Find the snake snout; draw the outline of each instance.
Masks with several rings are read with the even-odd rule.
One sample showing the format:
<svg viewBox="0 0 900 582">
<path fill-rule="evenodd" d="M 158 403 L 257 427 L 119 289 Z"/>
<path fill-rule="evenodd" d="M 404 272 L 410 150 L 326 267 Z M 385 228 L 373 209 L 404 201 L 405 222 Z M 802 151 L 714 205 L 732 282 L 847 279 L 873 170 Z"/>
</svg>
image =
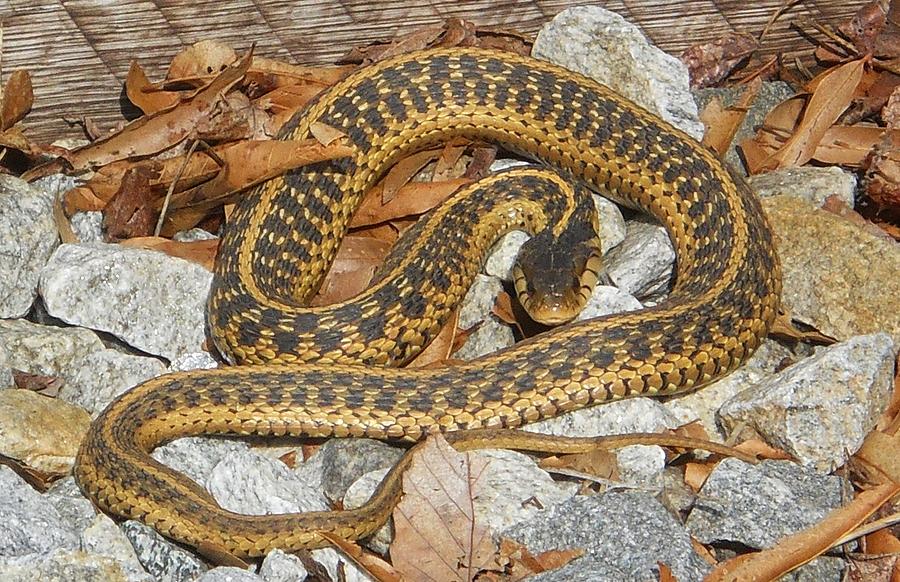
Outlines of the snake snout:
<svg viewBox="0 0 900 582">
<path fill-rule="evenodd" d="M 524 245 L 514 266 L 514 283 L 520 302 L 533 320 L 548 325 L 561 325 L 573 320 L 585 306 L 598 280 L 601 264 L 599 241 L 592 239 L 575 243 L 565 237 L 551 241 L 542 233 L 531 239 Z"/>
</svg>

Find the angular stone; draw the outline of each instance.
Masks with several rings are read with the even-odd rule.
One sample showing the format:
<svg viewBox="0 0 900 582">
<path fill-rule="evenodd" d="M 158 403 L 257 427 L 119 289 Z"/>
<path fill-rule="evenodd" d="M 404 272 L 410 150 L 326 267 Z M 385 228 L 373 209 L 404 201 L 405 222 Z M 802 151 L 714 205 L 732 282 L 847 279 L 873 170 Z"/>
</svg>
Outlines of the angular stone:
<svg viewBox="0 0 900 582">
<path fill-rule="evenodd" d="M 36 491 L 7 466 L 0 465 L 0 491 L 4 491 L 0 498 L 0 521 L 3 525 L 0 529 L 0 558 L 21 557 L 30 554 L 47 554 L 56 549 L 73 550 L 78 549 L 78 535 L 46 498 Z"/>
<path fill-rule="evenodd" d="M 887 405 L 892 391 L 895 348 L 890 336 L 884 333 L 860 337 L 817 350 L 816 354 L 764 379 L 730 399 L 720 410 L 720 420 L 728 433 L 745 426 L 759 434 L 769 443 L 786 451 L 802 463 L 824 473 L 831 471 L 844 463 L 850 455 L 857 451 Z"/>
<path fill-rule="evenodd" d="M 593 78 L 687 132 L 698 140 L 703 137 L 704 128 L 698 117 L 697 107 L 690 92 L 688 69 L 683 62 L 650 44 L 639 28 L 615 13 L 597 6 L 581 6 L 569 8 L 561 12 L 542 28 L 538 34 L 532 50 L 532 56 L 553 62 Z"/>
<path fill-rule="evenodd" d="M 90 426 L 90 416 L 82 409 L 57 399 L 46 397 L 28 390 L 8 389 L 0 391 L 0 453 L 21 462 L 27 466 L 54 475 L 64 475 L 72 468 L 79 444 Z"/>
<path fill-rule="evenodd" d="M 205 340 L 204 315 L 212 274 L 199 265 L 155 251 L 95 243 L 62 245 L 53 254 L 42 272 L 40 290 L 49 313 L 67 322 L 109 332 L 143 351 L 172 359 L 185 353 L 198 351 Z"/>
<path fill-rule="evenodd" d="M 58 243 L 58 235 L 53 216 L 53 197 L 18 178 L 5 174 L 0 174 L 0 233 L 4 233 L 0 240 L 0 318 L 17 318 L 27 314 L 36 296 L 41 269 Z"/>
<path fill-rule="evenodd" d="M 784 307 L 793 317 L 838 340 L 847 339 L 856 335 L 885 331 L 891 335 L 895 343 L 900 344 L 900 264 L 900 244 L 881 238 L 832 213 L 818 209 L 808 202 L 787 196 L 775 196 L 763 200 L 763 206 L 775 233 L 775 239 L 782 265 L 784 285 L 783 298 Z"/>
<path fill-rule="evenodd" d="M 749 177 L 748 183 L 759 198 L 769 198 L 775 196 L 784 195 L 805 200 L 820 208 L 830 196 L 836 196 L 850 208 L 853 208 L 857 181 L 855 175 L 836 166 L 823 167 L 803 166 L 805 167 L 787 168 Z"/>
<path fill-rule="evenodd" d="M 83 408 L 93 415 L 98 415 L 118 395 L 145 381 L 160 375 L 166 370 L 162 362 L 154 358 L 126 354 L 112 349 L 104 349 L 87 355 L 77 362 L 78 368 L 67 373 L 66 382 L 60 390 L 59 398 Z"/>
<path fill-rule="evenodd" d="M 685 525 L 694 537 L 703 543 L 726 544 L 738 543 L 756 549 L 771 548 L 783 537 L 813 526 L 824 518 L 827 513 L 840 506 L 842 497 L 841 478 L 833 476 L 823 476 L 788 461 L 765 461 L 755 466 L 733 458 L 726 458 L 717 465 L 702 487 Z"/>
<path fill-rule="evenodd" d="M 122 530 L 132 545 L 139 560 L 145 569 L 157 580 L 165 580 L 173 582 L 192 582 L 207 570 L 207 566 L 201 561 L 185 550 L 171 543 L 150 527 L 136 521 L 126 521 L 121 526 Z"/>
<path fill-rule="evenodd" d="M 524 543 L 533 554 L 550 550 L 585 549 L 585 556 L 572 562 L 569 569 L 560 575 L 546 574 L 541 580 L 572 580 L 561 575 L 570 575 L 575 572 L 590 573 L 594 576 L 575 579 L 604 581 L 655 580 L 658 576 L 658 562 L 663 562 L 670 567 L 680 582 L 700 581 L 712 568 L 693 549 L 689 534 L 656 499 L 646 493 L 636 492 L 609 492 L 599 496 L 578 496 L 537 514 L 533 519 L 504 531 L 502 535 Z M 601 562 L 597 570 L 586 570 L 594 567 L 593 560 Z"/>
<path fill-rule="evenodd" d="M 9 367 L 33 374 L 64 377 L 79 366 L 78 362 L 88 355 L 106 349 L 99 337 L 91 330 L 75 327 L 65 328 L 35 324 L 26 320 L 0 320 L 0 344 L 4 349 Z"/>
<path fill-rule="evenodd" d="M 627 226 L 627 233 L 623 242 L 605 256 L 606 271 L 613 283 L 622 291 L 632 295 L 640 300 L 657 298 L 668 291 L 675 262 L 675 253 L 671 242 L 663 227 L 653 223 L 641 221 L 630 221 Z"/>
</svg>

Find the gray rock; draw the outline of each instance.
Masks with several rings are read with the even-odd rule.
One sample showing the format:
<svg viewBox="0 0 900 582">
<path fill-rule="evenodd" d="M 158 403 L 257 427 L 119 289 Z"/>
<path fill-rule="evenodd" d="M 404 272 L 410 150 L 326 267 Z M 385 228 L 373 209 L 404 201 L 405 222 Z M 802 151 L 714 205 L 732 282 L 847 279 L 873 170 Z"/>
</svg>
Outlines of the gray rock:
<svg viewBox="0 0 900 582">
<path fill-rule="evenodd" d="M 821 556 L 782 577 L 783 582 L 844 582 L 850 578 L 845 577 L 849 568 L 847 563 L 844 559 L 837 557 L 825 556 Z"/>
<path fill-rule="evenodd" d="M 748 181 L 753 190 L 759 198 L 767 198 L 780 195 L 785 195 L 803 199 L 821 208 L 829 196 L 836 196 L 849 207 L 853 209 L 857 181 L 855 175 L 836 166 L 823 167 L 805 166 L 776 170 L 768 173 L 751 176 Z"/>
<path fill-rule="evenodd" d="M 64 174 L 52 174 L 37 179 L 30 183 L 31 186 L 40 190 L 47 194 L 50 200 L 55 200 L 84 181 L 77 177 Z"/>
<path fill-rule="evenodd" d="M 533 56 L 554 62 L 595 79 L 682 129 L 699 140 L 703 135 L 703 124 L 699 121 L 696 105 L 690 92 L 688 70 L 681 61 L 650 44 L 639 28 L 615 13 L 596 6 L 582 6 L 563 10 L 538 33 L 532 51 Z"/>
<path fill-rule="evenodd" d="M 66 375 L 66 382 L 59 392 L 59 399 L 79 406 L 96 416 L 118 395 L 145 381 L 160 375 L 164 372 L 165 367 L 162 362 L 154 358 L 125 354 L 113 349 L 107 349 L 88 354 L 77 362 L 77 367 Z"/>
<path fill-rule="evenodd" d="M 608 199 L 594 193 L 593 198 L 598 213 L 601 243 L 601 247 L 604 254 L 608 252 L 620 244 L 624 239 L 626 235 L 626 223 L 621 210 L 618 205 Z"/>
<path fill-rule="evenodd" d="M 98 514 L 92 524 L 81 533 L 81 549 L 93 555 L 107 557 L 117 561 L 130 582 L 152 582 L 153 578 L 146 572 L 138 559 L 134 549 L 129 540 L 110 518 L 102 514 Z"/>
<path fill-rule="evenodd" d="M 675 253 L 671 242 L 663 227 L 656 224 L 642 221 L 630 221 L 627 226 L 627 233 L 623 242 L 605 256 L 606 271 L 613 283 L 622 291 L 632 295 L 640 300 L 656 298 L 668 291 L 675 262 Z"/>
<path fill-rule="evenodd" d="M 137 521 L 126 521 L 121 526 L 122 530 L 131 543 L 139 560 L 145 569 L 159 582 L 191 582 L 207 570 L 206 565 L 190 553 L 178 547 L 167 540 L 153 529 Z"/>
<path fill-rule="evenodd" d="M 0 530 L 0 558 L 19 557 L 29 554 L 48 554 L 55 549 L 76 550 L 79 545 L 78 535 L 62 517 L 52 504 L 48 503 L 44 496 L 36 491 L 7 466 L 0 465 L 0 491 L 5 492 L 0 498 L 0 522 L 3 526 Z"/>
<path fill-rule="evenodd" d="M 227 453 L 214 468 L 209 477 L 206 487 L 222 507 L 238 513 L 256 515 L 291 513 L 326 510 L 330 508 L 327 500 L 319 487 L 311 486 L 280 461 L 269 458 L 251 450 L 244 450 Z"/>
<path fill-rule="evenodd" d="M 210 475 L 217 464 L 227 455 L 249 451 L 249 445 L 246 441 L 212 437 L 187 437 L 170 442 L 154 450 L 152 454 L 153 458 L 175 470 L 184 474 L 204 487 Z"/>
<path fill-rule="evenodd" d="M 297 556 L 286 553 L 280 550 L 274 550 L 267 555 L 260 566 L 259 572 L 259 576 L 267 582 L 303 582 L 307 577 L 308 573 L 302 562 Z"/>
<path fill-rule="evenodd" d="M 545 551 L 583 548 L 587 556 L 572 562 L 567 572 L 587 572 L 593 561 L 600 562 L 600 570 L 590 572 L 594 577 L 575 579 L 608 580 L 656 580 L 658 576 L 657 562 L 662 562 L 670 566 L 678 580 L 684 582 L 700 580 L 712 568 L 694 552 L 689 535 L 658 501 L 648 494 L 637 492 L 610 492 L 597 496 L 578 496 L 540 513 L 531 520 L 504 531 L 503 535 L 524 543 L 533 554 Z M 560 576 L 549 573 L 541 580 L 563 580 Z"/>
<path fill-rule="evenodd" d="M 105 239 L 102 225 L 103 217 L 103 213 L 99 211 L 77 212 L 70 219 L 70 224 L 74 233 L 82 243 L 90 243 L 95 242 L 102 243 Z"/>
<path fill-rule="evenodd" d="M 643 307 L 639 301 L 631 295 L 615 287 L 603 285 L 597 285 L 594 289 L 590 298 L 583 309 L 576 318 L 577 321 L 618 313 L 637 310 Z"/>
<path fill-rule="evenodd" d="M 195 580 L 198 582 L 260 582 L 264 579 L 253 573 L 243 569 L 234 567 L 226 567 L 217 567 L 206 572 Z"/>
<path fill-rule="evenodd" d="M 758 127 L 762 125 L 766 116 L 775 106 L 795 94 L 794 90 L 788 83 L 780 82 L 764 82 L 746 114 L 726 154 L 725 159 L 731 167 L 741 175 L 747 175 L 744 165 L 737 151 L 737 145 L 749 138 L 755 136 Z M 733 87 L 700 89 L 694 92 L 699 108 L 702 112 L 713 97 L 719 97 L 725 108 L 735 105 L 747 87 L 742 85 Z"/>
<path fill-rule="evenodd" d="M 176 241 L 183 242 L 191 242 L 203 240 L 210 240 L 218 238 L 216 235 L 200 228 L 193 228 L 189 230 L 177 232 L 172 238 Z"/>
<path fill-rule="evenodd" d="M 79 362 L 89 354 L 106 349 L 99 337 L 90 330 L 76 327 L 64 328 L 35 324 L 25 320 L 0 320 L 0 344 L 4 349 L 9 367 L 34 374 L 64 377 L 79 367 Z"/>
<path fill-rule="evenodd" d="M 484 274 L 494 277 L 504 282 L 511 282 L 513 278 L 512 270 L 522 245 L 531 238 L 528 234 L 522 231 L 511 231 L 502 237 L 492 248 L 489 252 L 489 255 L 484 267 Z"/>
<path fill-rule="evenodd" d="M 355 509 L 360 507 L 368 501 L 375 490 L 389 472 L 390 468 L 384 468 L 368 472 L 352 483 L 345 493 L 343 500 L 344 509 Z M 365 546 L 371 550 L 381 555 L 388 555 L 390 544 L 394 537 L 393 520 L 389 518 L 386 523 L 364 541 Z"/>
<path fill-rule="evenodd" d="M 813 471 L 786 461 L 765 461 L 755 466 L 733 458 L 728 458 L 721 461 L 709 476 L 698 494 L 694 507 L 685 524 L 693 536 L 703 543 L 740 543 L 752 548 L 761 549 L 772 547 L 783 537 L 815 525 L 830 511 L 840 506 L 842 497 L 842 483 L 839 477 L 818 475 Z"/>
<path fill-rule="evenodd" d="M 204 323 L 205 306 L 212 275 L 199 265 L 154 251 L 95 243 L 62 245 L 53 254 L 42 272 L 40 290 L 50 314 L 70 323 L 110 332 L 142 351 L 172 359 L 185 353 L 198 351 L 205 340 Z"/>
<path fill-rule="evenodd" d="M 608 560 L 601 556 L 588 555 L 571 562 L 560 568 L 537 574 L 526 579 L 532 582 L 638 582 L 654 580 L 650 577 L 644 578 L 636 577 L 614 565 Z"/>
<path fill-rule="evenodd" d="M 53 216 L 53 197 L 18 178 L 3 174 L 0 177 L 0 231 L 3 235 L 0 239 L 0 317 L 5 318 L 21 317 L 28 313 L 36 296 L 41 269 L 58 243 L 58 235 Z"/>
<path fill-rule="evenodd" d="M 468 360 L 513 345 L 514 341 L 514 335 L 512 329 L 498 320 L 491 312 L 497 295 L 502 288 L 502 282 L 497 278 L 479 274 L 463 300 L 459 315 L 458 327 L 462 329 L 468 329 L 480 323 L 479 327 L 467 337 L 466 342 L 454 353 L 452 357 Z"/>
<path fill-rule="evenodd" d="M 97 513 L 92 504 L 80 491 L 73 477 L 69 476 L 54 482 L 43 498 L 52 505 L 60 516 L 63 523 L 67 524 L 73 531 L 81 532 L 92 524 Z"/>
<path fill-rule="evenodd" d="M 783 307 L 795 319 L 810 325 L 826 335 L 842 340 L 858 335 L 883 331 L 889 333 L 896 344 L 900 344 L 900 263 L 900 244 L 872 233 L 837 215 L 817 208 L 808 202 L 789 196 L 776 196 L 762 200 L 763 206 L 775 233 L 775 240 L 783 269 Z"/>
<path fill-rule="evenodd" d="M 2 341 L 0 341 L 0 390 L 4 389 L 13 388 L 15 385 L 12 370 L 9 364 L 9 357 L 6 349 Z M 0 331 L 0 335 L 2 335 L 2 331 Z"/>
<path fill-rule="evenodd" d="M 323 469 L 322 482 L 325 496 L 333 502 L 341 500 L 349 486 L 365 473 L 378 469 L 393 466 L 404 454 L 403 450 L 373 439 L 331 439 L 324 444 L 315 455 L 321 459 Z"/>
<path fill-rule="evenodd" d="M 3 455 L 20 461 L 27 466 L 57 476 L 68 473 L 72 466 L 80 443 L 90 424 L 89 415 L 82 409 L 57 399 L 46 397 L 29 390 L 0 390 L 0 451 Z"/>
<path fill-rule="evenodd" d="M 711 439 L 724 443 L 726 436 L 725 431 L 721 428 L 717 419 L 718 410 L 727 401 L 744 390 L 756 385 L 775 371 L 785 359 L 796 359 L 789 349 L 772 340 L 765 339 L 754 355 L 737 369 L 723 378 L 694 391 L 666 398 L 664 402 L 665 408 L 677 418 L 680 424 L 686 424 L 699 420 Z"/>
<path fill-rule="evenodd" d="M 218 367 L 218 363 L 208 351 L 187 353 L 172 360 L 168 369 L 169 372 L 187 371 L 201 369 L 212 369 Z"/>
<path fill-rule="evenodd" d="M 555 435 L 582 436 L 592 436 L 622 434 L 637 432 L 658 432 L 679 426 L 678 420 L 668 412 L 660 402 L 649 398 L 629 398 L 563 414 L 557 417 L 529 424 L 524 428 L 529 431 Z"/>
<path fill-rule="evenodd" d="M 0 578 L 6 582 L 130 582 L 134 580 L 123 568 L 121 563 L 109 557 L 90 554 L 77 550 L 56 550 L 48 555 L 40 554 L 31 554 L 14 558 L 0 558 Z"/>
<path fill-rule="evenodd" d="M 876 334 L 857 338 L 818 350 L 816 354 L 793 365 L 738 394 L 727 402 L 720 410 L 721 423 L 728 433 L 742 427 L 752 428 L 771 444 L 786 451 L 804 464 L 826 474 L 844 463 L 848 457 L 859 449 L 866 435 L 873 429 L 878 418 L 888 403 L 892 391 L 895 348 L 888 334 Z"/>
</svg>

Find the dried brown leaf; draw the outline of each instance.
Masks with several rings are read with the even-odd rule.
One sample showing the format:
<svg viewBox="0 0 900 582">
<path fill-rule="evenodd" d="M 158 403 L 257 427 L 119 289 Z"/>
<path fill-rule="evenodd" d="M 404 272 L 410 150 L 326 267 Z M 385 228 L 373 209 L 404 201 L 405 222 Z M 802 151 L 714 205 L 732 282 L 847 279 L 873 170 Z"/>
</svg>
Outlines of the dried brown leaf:
<svg viewBox="0 0 900 582">
<path fill-rule="evenodd" d="M 770 169 L 799 166 L 810 160 L 826 132 L 849 106 L 864 71 L 866 59 L 859 59 L 837 67 L 811 81 L 811 86 L 816 87 L 794 132 L 781 149 L 777 152 L 763 166 Z"/>
<path fill-rule="evenodd" d="M 429 437 L 416 453 L 410 467 L 403 475 L 404 496 L 393 512 L 396 535 L 390 551 L 394 566 L 406 579 L 421 581 L 472 581 L 481 570 L 496 568 L 494 558 L 497 551 L 489 530 L 475 522 L 474 500 L 477 495 L 486 462 L 469 454 L 456 452 L 440 434 Z"/>
<path fill-rule="evenodd" d="M 115 240 L 149 235 L 155 225 L 155 218 L 157 211 L 155 204 L 156 200 L 150 190 L 149 184 L 154 175 L 146 167 L 136 166 L 127 172 L 123 178 L 120 188 L 110 201 L 105 208 L 103 219 L 103 228 L 109 238 Z"/>
<path fill-rule="evenodd" d="M 894 553 L 900 555 L 900 540 L 889 529 L 885 528 L 876 531 L 865 536 L 866 542 L 866 553 L 871 554 L 887 554 Z"/>
<path fill-rule="evenodd" d="M 141 118 L 129 124 L 121 131 L 70 153 L 68 159 L 73 169 L 80 170 L 138 156 L 148 156 L 167 150 L 195 133 L 198 124 L 216 113 L 224 95 L 243 77 L 252 59 L 252 53 L 248 53 L 241 61 L 225 70 L 208 85 L 174 108 Z"/>
<path fill-rule="evenodd" d="M 701 120 L 707 128 L 702 143 L 712 149 L 720 158 L 724 157 L 744 119 L 762 84 L 761 80 L 757 79 L 747 85 L 737 103 L 731 107 L 725 108 L 719 99 L 714 97 L 700 115 Z"/>
<path fill-rule="evenodd" d="M 36 392 L 49 397 L 56 397 L 65 382 L 63 378 L 53 375 L 45 375 L 30 373 L 16 369 L 12 369 L 13 382 L 16 388 Z"/>
<path fill-rule="evenodd" d="M 339 249 L 335 260 L 318 293 L 311 302 L 311 306 L 318 306 L 334 304 L 352 298 L 367 288 L 374 272 L 381 263 L 390 249 L 390 244 L 375 238 L 355 235 L 348 235 L 344 239 Z"/>
<path fill-rule="evenodd" d="M 0 130 L 6 131 L 26 116 L 33 106 L 33 92 L 30 74 L 25 70 L 16 70 L 11 73 L 3 88 L 2 96 L 2 107 L 0 107 Z"/>
<path fill-rule="evenodd" d="M 422 214 L 437 206 L 451 196 L 461 187 L 471 182 L 461 178 L 442 182 L 413 182 L 402 187 L 391 201 L 381 206 L 378 202 L 380 196 L 368 194 L 352 219 L 350 226 L 354 228 L 383 223 L 399 219 Z"/>
<path fill-rule="evenodd" d="M 392 200 L 401 187 L 406 185 L 428 164 L 436 160 L 440 157 L 442 150 L 438 149 L 431 149 L 415 153 L 402 159 L 390 169 L 380 183 L 381 192 L 380 203 L 385 204 Z"/>
<path fill-rule="evenodd" d="M 569 470 L 603 479 L 617 481 L 619 477 L 617 458 L 615 454 L 600 448 L 584 453 L 578 453 L 544 458 L 539 462 L 539 466 L 544 469 L 562 469 Z"/>
<path fill-rule="evenodd" d="M 694 45 L 683 51 L 679 58 L 688 66 L 692 88 L 710 87 L 726 77 L 741 63 L 748 58 L 759 46 L 757 39 L 748 33 L 734 32 L 729 32 L 710 42 Z"/>
<path fill-rule="evenodd" d="M 126 93 L 130 101 L 147 115 L 151 115 L 160 111 L 174 107 L 180 100 L 181 96 L 177 93 L 157 90 L 148 79 L 137 61 L 132 61 L 125 83 Z"/>
<path fill-rule="evenodd" d="M 427 346 L 407 364 L 407 367 L 435 367 L 443 364 L 449 360 L 456 344 L 456 337 L 459 314 L 458 309 L 449 318 L 440 331 L 434 338 L 428 346 Z"/>
<path fill-rule="evenodd" d="M 497 576 L 492 578 L 489 574 L 486 580 L 496 580 L 506 582 L 518 582 L 539 573 L 557 569 L 580 557 L 585 553 L 583 549 L 552 550 L 533 555 L 523 544 L 507 538 L 500 538 L 500 558 L 507 566 L 508 576 Z"/>
<path fill-rule="evenodd" d="M 714 468 L 716 463 L 698 463 L 693 462 L 685 464 L 683 481 L 695 493 L 699 492 Z"/>
<path fill-rule="evenodd" d="M 326 532 L 320 534 L 337 548 L 360 569 L 377 582 L 404 582 L 401 574 L 390 564 L 378 556 L 366 551 L 358 545 Z"/>
<path fill-rule="evenodd" d="M 674 574 L 669 566 L 662 562 L 657 561 L 657 565 L 659 572 L 658 582 L 678 582 L 677 578 Z"/>
<path fill-rule="evenodd" d="M 122 246 L 155 250 L 162 252 L 170 256 L 180 258 L 200 265 L 212 272 L 218 248 L 219 239 L 212 239 L 193 241 L 176 241 L 161 237 L 147 236 L 127 239 L 120 242 Z"/>
<path fill-rule="evenodd" d="M 237 53 L 229 46 L 221 41 L 211 40 L 203 40 L 185 48 L 172 59 L 165 78 L 170 81 L 175 80 L 182 82 L 188 79 L 202 79 L 217 75 L 221 73 L 237 60 Z"/>
<path fill-rule="evenodd" d="M 310 126 L 310 132 L 313 136 L 321 145 L 326 146 L 339 139 L 347 137 L 343 131 L 321 122 L 315 121 Z"/>
</svg>

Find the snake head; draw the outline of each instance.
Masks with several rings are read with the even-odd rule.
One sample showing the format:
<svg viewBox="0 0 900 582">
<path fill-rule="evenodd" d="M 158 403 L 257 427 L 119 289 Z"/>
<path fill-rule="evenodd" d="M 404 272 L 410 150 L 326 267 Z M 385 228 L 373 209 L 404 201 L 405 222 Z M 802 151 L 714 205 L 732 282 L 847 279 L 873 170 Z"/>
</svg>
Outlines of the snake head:
<svg viewBox="0 0 900 582">
<path fill-rule="evenodd" d="M 544 230 L 526 242 L 520 251 L 513 269 L 514 285 L 520 302 L 533 320 L 548 325 L 559 325 L 571 321 L 583 308 L 597 283 L 602 264 L 601 243 L 594 232 L 584 232 L 585 229 L 567 229 L 558 239 L 548 230 Z"/>
</svg>

